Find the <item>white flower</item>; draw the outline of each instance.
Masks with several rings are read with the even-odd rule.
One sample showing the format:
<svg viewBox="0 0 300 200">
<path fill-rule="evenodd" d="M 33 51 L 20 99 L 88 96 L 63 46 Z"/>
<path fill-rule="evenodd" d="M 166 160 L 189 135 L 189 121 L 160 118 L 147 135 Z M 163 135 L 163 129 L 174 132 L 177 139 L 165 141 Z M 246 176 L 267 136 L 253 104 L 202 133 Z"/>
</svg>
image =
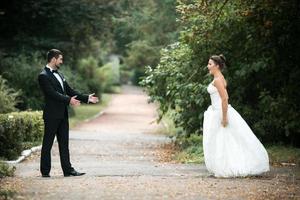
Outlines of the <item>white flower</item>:
<svg viewBox="0 0 300 200">
<path fill-rule="evenodd" d="M 11 119 L 15 117 L 13 115 L 9 115 L 8 118 Z"/>
</svg>

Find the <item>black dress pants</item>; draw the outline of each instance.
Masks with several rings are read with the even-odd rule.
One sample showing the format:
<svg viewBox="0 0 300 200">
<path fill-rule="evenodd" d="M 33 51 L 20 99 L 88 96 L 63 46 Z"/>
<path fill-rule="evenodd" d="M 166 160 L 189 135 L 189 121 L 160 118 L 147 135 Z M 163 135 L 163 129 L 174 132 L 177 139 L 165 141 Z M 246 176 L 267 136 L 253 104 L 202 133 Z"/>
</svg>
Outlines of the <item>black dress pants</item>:
<svg viewBox="0 0 300 200">
<path fill-rule="evenodd" d="M 64 174 L 68 173 L 73 170 L 73 169 L 70 162 L 69 147 L 69 126 L 68 117 L 66 117 L 62 119 L 44 119 L 44 134 L 41 153 L 40 168 L 41 173 L 44 174 L 49 174 L 51 169 L 51 151 L 53 144 L 55 136 L 56 135 L 59 147 L 60 159 L 62 169 Z"/>
</svg>

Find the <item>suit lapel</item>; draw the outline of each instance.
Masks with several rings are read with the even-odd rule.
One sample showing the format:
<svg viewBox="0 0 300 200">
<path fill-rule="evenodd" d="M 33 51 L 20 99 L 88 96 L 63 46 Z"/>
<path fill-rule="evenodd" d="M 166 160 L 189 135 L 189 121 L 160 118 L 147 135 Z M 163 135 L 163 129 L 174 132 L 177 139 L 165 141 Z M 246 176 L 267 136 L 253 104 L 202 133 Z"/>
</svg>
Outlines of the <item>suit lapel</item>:
<svg viewBox="0 0 300 200">
<path fill-rule="evenodd" d="M 63 89 L 62 89 L 61 85 L 57 79 L 50 70 L 49 68 L 45 67 L 45 70 L 50 78 L 51 78 L 53 83 L 60 89 L 60 92 L 64 93 Z M 61 78 L 61 75 L 60 76 Z"/>
<path fill-rule="evenodd" d="M 62 81 L 63 85 L 63 89 L 64 91 L 62 92 L 66 93 L 65 80 L 63 75 L 59 73 L 58 73 Z"/>
</svg>

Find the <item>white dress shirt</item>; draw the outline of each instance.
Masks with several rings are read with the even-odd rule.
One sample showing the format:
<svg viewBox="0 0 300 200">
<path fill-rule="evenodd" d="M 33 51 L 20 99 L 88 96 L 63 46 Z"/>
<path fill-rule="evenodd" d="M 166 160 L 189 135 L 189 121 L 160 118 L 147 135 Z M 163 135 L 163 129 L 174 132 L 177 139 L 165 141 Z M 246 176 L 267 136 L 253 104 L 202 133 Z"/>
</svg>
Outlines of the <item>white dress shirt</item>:
<svg viewBox="0 0 300 200">
<path fill-rule="evenodd" d="M 53 74 L 59 82 L 64 92 L 63 81 L 61 77 L 58 73 L 53 73 Z M 54 70 L 49 66 L 47 64 L 46 67 L 50 69 L 51 72 Z"/>
</svg>

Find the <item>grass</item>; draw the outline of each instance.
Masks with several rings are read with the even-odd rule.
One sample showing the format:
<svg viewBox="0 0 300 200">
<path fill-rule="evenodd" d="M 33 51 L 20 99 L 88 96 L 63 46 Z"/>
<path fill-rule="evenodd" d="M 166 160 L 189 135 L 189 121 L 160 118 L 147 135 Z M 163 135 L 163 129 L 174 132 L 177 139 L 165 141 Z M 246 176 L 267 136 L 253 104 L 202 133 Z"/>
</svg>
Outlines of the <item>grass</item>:
<svg viewBox="0 0 300 200">
<path fill-rule="evenodd" d="M 269 155 L 270 161 L 273 165 L 281 165 L 287 163 L 293 163 L 297 165 L 298 166 L 300 166 L 300 148 L 291 147 L 291 146 L 276 145 L 266 146 Z"/>
<path fill-rule="evenodd" d="M 69 120 L 70 128 L 74 128 L 77 124 L 94 116 L 101 112 L 107 105 L 110 100 L 110 95 L 106 94 L 103 94 L 101 99 L 101 103 L 93 104 L 83 104 L 74 108 L 75 115 L 69 118 Z"/>
<path fill-rule="evenodd" d="M 162 118 L 163 122 L 165 125 L 165 134 L 171 137 L 175 137 L 175 146 L 176 151 L 173 159 L 178 162 L 185 163 L 204 163 L 204 155 L 202 145 L 202 136 L 192 135 L 188 138 L 183 135 L 185 134 L 179 133 L 183 130 L 176 128 L 171 118 L 172 114 L 167 112 L 167 115 Z M 300 166 L 300 148 L 296 148 L 291 146 L 287 146 L 276 144 L 274 145 L 267 145 L 265 146 L 269 156 L 270 164 L 274 166 L 289 165 L 294 165 Z"/>
<path fill-rule="evenodd" d="M 186 163 L 195 163 L 197 164 L 204 163 L 204 154 L 202 146 L 202 136 L 197 135 L 193 134 L 194 135 L 190 135 L 190 137 L 181 136 L 177 136 L 175 142 L 176 149 L 178 150 L 175 154 L 174 158 L 177 162 Z"/>
<path fill-rule="evenodd" d="M 199 146 L 197 146 L 194 145 L 182 150 L 176 154 L 174 158 L 178 161 L 182 163 L 195 163 L 199 164 L 204 163 L 204 155 L 202 147 L 198 145 Z"/>
<path fill-rule="evenodd" d="M 204 155 L 202 145 L 202 136 L 195 135 L 191 135 L 189 138 L 185 137 L 183 133 L 184 133 L 183 129 L 175 127 L 175 125 L 172 119 L 173 114 L 172 110 L 167 112 L 162 119 L 162 123 L 164 124 L 165 130 L 160 130 L 160 132 L 162 132 L 167 136 L 175 138 L 174 144 L 175 148 L 175 152 L 173 158 L 176 162 L 185 163 L 198 163 L 196 164 L 204 163 Z"/>
</svg>

